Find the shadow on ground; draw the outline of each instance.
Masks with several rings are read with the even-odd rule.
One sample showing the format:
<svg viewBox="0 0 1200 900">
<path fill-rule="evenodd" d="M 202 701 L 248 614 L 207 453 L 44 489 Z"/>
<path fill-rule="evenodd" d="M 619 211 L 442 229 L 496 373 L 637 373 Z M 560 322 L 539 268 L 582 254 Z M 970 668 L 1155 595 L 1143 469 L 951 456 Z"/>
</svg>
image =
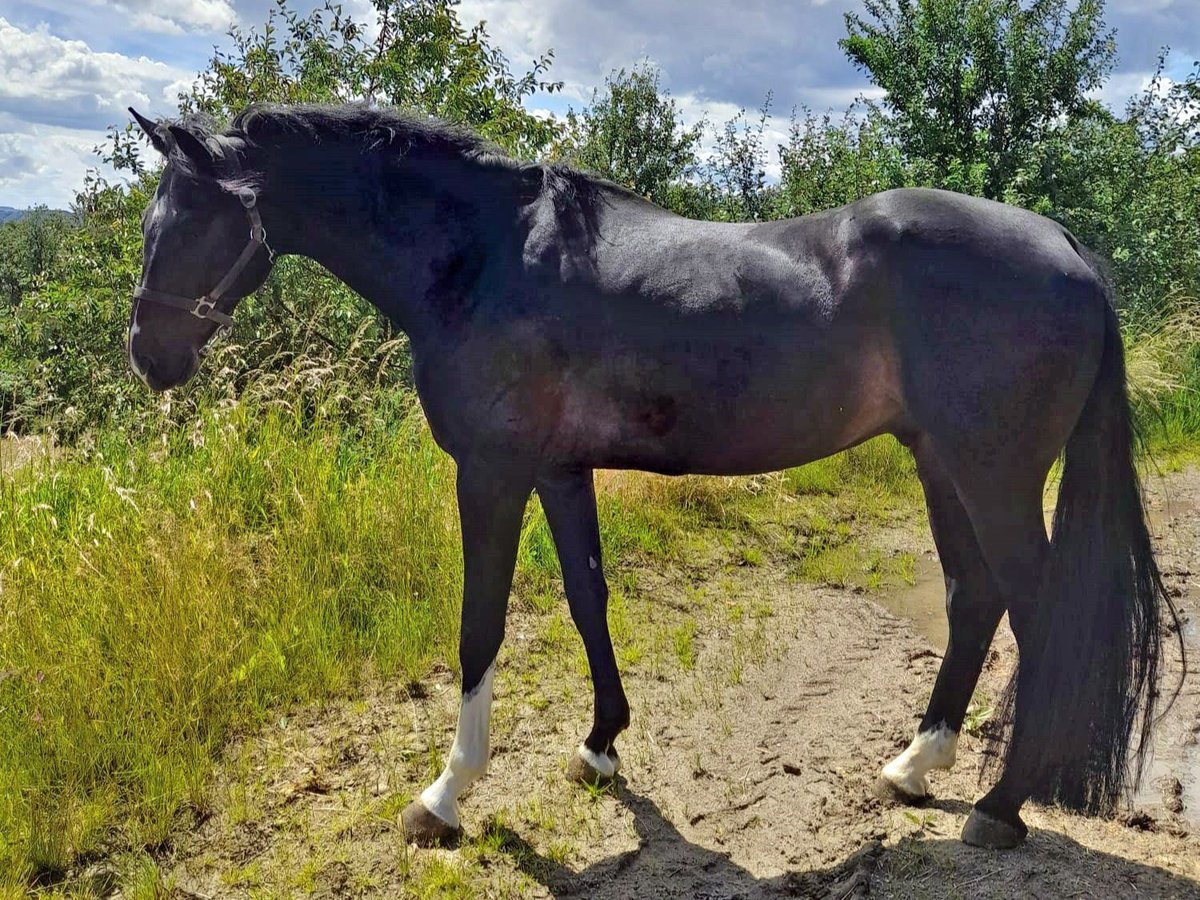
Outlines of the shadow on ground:
<svg viewBox="0 0 1200 900">
<path fill-rule="evenodd" d="M 1025 847 L 1015 851 L 997 852 L 979 850 L 945 838 L 904 838 L 889 848 L 871 841 L 832 867 L 759 878 L 731 860 L 727 854 L 689 842 L 650 799 L 631 792 L 622 784 L 619 799 L 632 814 L 639 847 L 603 860 L 579 871 L 542 856 L 515 831 L 498 825 L 503 850 L 526 875 L 543 885 L 555 898 L 688 898 L 692 900 L 747 900 L 770 897 L 850 898 L 871 896 L 888 897 L 1137 896 L 1143 898 L 1200 898 L 1200 884 L 1163 870 L 1092 850 L 1058 833 L 1035 830 Z M 1070 886 L 1061 880 L 1069 872 Z"/>
</svg>

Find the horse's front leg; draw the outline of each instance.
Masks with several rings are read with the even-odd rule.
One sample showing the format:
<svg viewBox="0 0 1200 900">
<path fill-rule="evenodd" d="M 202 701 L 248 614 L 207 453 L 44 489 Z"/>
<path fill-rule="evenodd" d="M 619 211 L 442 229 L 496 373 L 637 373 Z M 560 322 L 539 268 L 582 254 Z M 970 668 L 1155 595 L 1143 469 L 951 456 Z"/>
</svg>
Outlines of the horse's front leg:
<svg viewBox="0 0 1200 900">
<path fill-rule="evenodd" d="M 582 637 L 593 681 L 595 700 L 593 728 L 577 750 L 568 768 L 568 774 L 574 780 L 596 784 L 612 779 L 621 763 L 613 744 L 614 738 L 629 725 L 629 708 L 622 686 L 609 633 L 606 615 L 608 592 L 603 573 L 596 505 L 591 470 L 558 473 L 538 479 L 536 488 L 556 545 L 571 615 Z"/>
<path fill-rule="evenodd" d="M 506 467 L 468 463 L 459 466 L 457 490 L 464 556 L 464 588 L 460 640 L 460 662 L 462 674 L 462 697 L 456 734 L 446 765 L 439 778 L 405 809 L 402 818 L 408 840 L 424 845 L 453 842 L 461 832 L 457 799 L 486 770 L 489 757 L 489 727 L 495 659 L 503 639 L 508 598 L 511 586 L 523 513 L 532 482 Z"/>
</svg>

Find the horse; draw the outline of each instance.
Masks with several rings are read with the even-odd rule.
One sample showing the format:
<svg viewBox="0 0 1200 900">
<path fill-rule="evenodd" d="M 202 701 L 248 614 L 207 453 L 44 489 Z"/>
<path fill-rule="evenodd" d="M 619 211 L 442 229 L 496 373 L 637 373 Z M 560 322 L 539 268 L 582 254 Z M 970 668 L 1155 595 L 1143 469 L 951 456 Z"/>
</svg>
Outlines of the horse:
<svg viewBox="0 0 1200 900">
<path fill-rule="evenodd" d="M 1156 565 L 1144 516 L 1118 321 L 1102 262 L 1056 222 L 1013 206 L 933 189 L 896 189 L 800 218 L 752 223 L 701 222 L 678 216 L 613 183 L 563 165 L 518 162 L 467 130 L 430 118 L 362 105 L 251 105 L 220 132 L 195 119 L 159 123 L 130 110 L 166 163 L 145 214 L 143 270 L 131 310 L 127 351 L 132 370 L 153 390 L 163 391 L 192 377 L 211 338 L 231 323 L 237 301 L 261 287 L 279 253 L 309 256 L 373 304 L 410 338 L 415 386 L 434 439 L 455 460 L 464 572 L 459 658 L 462 693 L 456 734 L 443 771 L 401 814 L 410 842 L 450 844 L 461 834 L 459 797 L 488 767 L 492 689 L 525 506 L 536 490 L 555 543 L 570 613 L 584 644 L 594 690 L 594 723 L 567 766 L 570 778 L 593 783 L 612 779 L 622 764 L 614 742 L 631 718 L 607 625 L 607 598 L 593 480 L 597 467 L 741 476 L 799 466 L 887 432 L 913 453 L 944 575 L 950 638 L 927 708 L 910 745 L 881 771 L 876 792 L 890 800 L 918 804 L 928 795 L 928 772 L 952 766 L 964 717 L 997 625 L 1007 611 L 1020 656 L 999 721 L 1005 736 L 999 778 L 972 808 L 961 839 L 986 848 L 1015 848 L 1028 833 L 1019 811 L 1030 798 L 1092 813 L 1108 813 L 1139 779 L 1152 732 L 1164 625 L 1176 616 Z M 1061 480 L 1050 536 L 1041 501 L 1052 466 L 1062 457 Z"/>
</svg>

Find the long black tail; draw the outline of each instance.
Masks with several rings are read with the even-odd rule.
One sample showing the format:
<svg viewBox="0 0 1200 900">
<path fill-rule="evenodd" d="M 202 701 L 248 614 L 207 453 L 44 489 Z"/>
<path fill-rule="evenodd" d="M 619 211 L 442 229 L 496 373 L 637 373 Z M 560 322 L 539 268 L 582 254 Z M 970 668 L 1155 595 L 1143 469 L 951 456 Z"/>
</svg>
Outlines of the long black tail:
<svg viewBox="0 0 1200 900">
<path fill-rule="evenodd" d="M 1024 652 L 1005 705 L 1015 716 L 1006 762 L 1030 781 L 1033 798 L 1092 813 L 1108 813 L 1140 779 L 1154 721 L 1160 671 L 1163 620 L 1173 620 L 1178 631 L 1177 613 L 1163 585 L 1151 546 L 1135 459 L 1138 441 L 1127 394 L 1123 348 L 1116 313 L 1107 303 L 1106 335 L 1100 370 L 1080 418 L 1066 446 L 1048 561 L 1045 569 L 1034 634 L 1044 636 L 1044 644 Z"/>
</svg>

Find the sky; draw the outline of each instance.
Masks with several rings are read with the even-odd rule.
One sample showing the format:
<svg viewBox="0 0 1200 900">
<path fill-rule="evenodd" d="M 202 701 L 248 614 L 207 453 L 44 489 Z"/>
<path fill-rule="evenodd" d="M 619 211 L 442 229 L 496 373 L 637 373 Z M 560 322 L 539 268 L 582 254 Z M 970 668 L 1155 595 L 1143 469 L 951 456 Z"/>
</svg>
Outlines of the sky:
<svg viewBox="0 0 1200 900">
<path fill-rule="evenodd" d="M 528 105 L 558 113 L 583 106 L 610 71 L 648 60 L 662 69 L 663 81 L 689 121 L 723 122 L 742 108 L 757 109 L 771 90 L 775 117 L 768 129 L 768 146 L 784 141 L 788 116 L 794 107 L 842 111 L 859 95 L 879 96 L 863 75 L 846 60 L 836 41 L 845 34 L 844 12 L 862 9 L 862 0 L 566 0 L 462 0 L 459 17 L 468 25 L 484 19 L 494 43 L 508 55 L 514 70 L 522 73 L 541 52 L 552 49 L 556 58 L 549 75 L 566 83 L 562 94 L 533 96 Z M 0 206 L 26 207 L 37 204 L 66 209 L 89 169 L 102 168 L 93 150 L 103 140 L 107 126 L 127 122 L 126 106 L 157 117 L 174 114 L 176 97 L 205 66 L 215 46 L 228 46 L 228 28 L 264 23 L 271 0 L 0 0 Z M 1150 80 L 1161 48 L 1171 46 L 1169 75 L 1182 76 L 1200 56 L 1200 0 L 1109 0 L 1105 20 L 1117 30 L 1118 64 L 1099 98 L 1118 109 Z M 369 0 L 344 0 L 344 8 L 365 22 L 373 19 Z M 304 9 L 314 0 L 293 0 L 293 8 Z"/>
</svg>

